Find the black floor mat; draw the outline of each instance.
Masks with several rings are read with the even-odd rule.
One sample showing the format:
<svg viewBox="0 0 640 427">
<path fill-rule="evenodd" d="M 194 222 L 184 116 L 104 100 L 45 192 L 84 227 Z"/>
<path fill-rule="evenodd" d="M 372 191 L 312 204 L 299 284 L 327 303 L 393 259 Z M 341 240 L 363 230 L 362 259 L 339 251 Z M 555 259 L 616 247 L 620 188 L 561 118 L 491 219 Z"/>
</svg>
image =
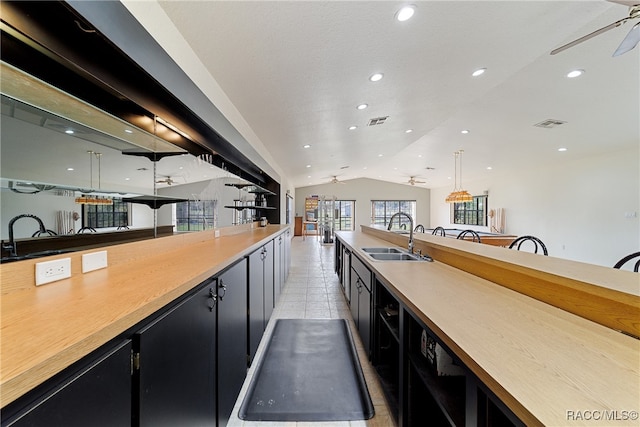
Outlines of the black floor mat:
<svg viewBox="0 0 640 427">
<path fill-rule="evenodd" d="M 273 333 L 258 367 L 255 372 L 239 412 L 239 419 L 254 421 L 343 421 L 368 419 L 374 416 L 374 411 L 347 321 L 343 319 L 280 319 L 275 322 Z"/>
</svg>

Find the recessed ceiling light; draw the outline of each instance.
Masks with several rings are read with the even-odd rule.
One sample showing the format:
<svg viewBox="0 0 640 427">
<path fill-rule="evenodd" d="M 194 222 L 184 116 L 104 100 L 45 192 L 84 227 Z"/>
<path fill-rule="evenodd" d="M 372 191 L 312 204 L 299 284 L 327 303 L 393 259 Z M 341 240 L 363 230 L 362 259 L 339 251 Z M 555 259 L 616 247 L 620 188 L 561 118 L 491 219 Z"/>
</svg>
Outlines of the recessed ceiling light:
<svg viewBox="0 0 640 427">
<path fill-rule="evenodd" d="M 486 70 L 486 68 L 482 68 L 475 70 L 472 74 L 473 77 L 476 77 L 482 75 Z"/>
<path fill-rule="evenodd" d="M 490 170 L 494 169 L 490 166 L 489 166 L 485 169 Z"/>
<path fill-rule="evenodd" d="M 405 133 L 411 133 L 414 131 L 412 129 L 409 129 L 405 130 Z"/>
<path fill-rule="evenodd" d="M 133 132 L 133 131 L 129 129 L 125 129 L 125 133 L 127 133 L 132 134 Z"/>
<path fill-rule="evenodd" d="M 409 19 L 414 15 L 415 11 L 415 6 L 413 5 L 409 5 L 403 7 L 397 12 L 395 16 L 398 21 L 403 22 Z"/>
<path fill-rule="evenodd" d="M 368 106 L 368 104 L 361 104 L 357 106 L 358 111 L 359 110 L 363 110 L 367 108 Z"/>
<path fill-rule="evenodd" d="M 305 148 L 309 148 L 312 146 L 308 144 L 306 144 L 302 147 L 304 148 L 307 149 Z"/>
<path fill-rule="evenodd" d="M 469 134 L 470 131 L 468 130 L 462 130 L 461 133 L 464 134 Z"/>
<path fill-rule="evenodd" d="M 128 177 L 124 179 L 126 180 L 124 181 L 128 181 L 131 179 Z"/>
<path fill-rule="evenodd" d="M 64 131 L 66 132 L 64 133 L 69 134 L 74 134 L 74 131 L 72 129 L 68 129 Z"/>
<path fill-rule="evenodd" d="M 422 155 L 420 154 L 418 154 L 418 158 L 422 158 Z"/>
<path fill-rule="evenodd" d="M 74 171 L 74 168 L 70 167 L 69 167 L 65 170 L 70 171 Z"/>
<path fill-rule="evenodd" d="M 563 147 L 559 148 L 558 149 L 559 152 L 563 152 L 567 151 L 567 148 Z"/>
<path fill-rule="evenodd" d="M 369 77 L 369 80 L 372 82 L 376 82 L 382 79 L 383 78 L 383 74 L 381 73 L 375 73 Z"/>
<path fill-rule="evenodd" d="M 368 168 L 366 166 L 362 168 L 365 170 Z"/>
<path fill-rule="evenodd" d="M 378 157 L 383 157 L 383 154 L 378 154 Z"/>
<path fill-rule="evenodd" d="M 581 76 L 585 71 L 581 69 L 577 69 L 569 72 L 566 76 L 569 78 L 573 78 Z"/>
<path fill-rule="evenodd" d="M 307 167 L 305 168 L 309 168 L 312 166 L 309 164 L 305 166 Z"/>
<path fill-rule="evenodd" d="M 310 177 L 312 176 L 307 176 L 308 179 L 312 178 Z"/>
<path fill-rule="evenodd" d="M 351 126 L 347 129 L 352 130 L 358 129 L 357 128 L 357 126 Z"/>
</svg>

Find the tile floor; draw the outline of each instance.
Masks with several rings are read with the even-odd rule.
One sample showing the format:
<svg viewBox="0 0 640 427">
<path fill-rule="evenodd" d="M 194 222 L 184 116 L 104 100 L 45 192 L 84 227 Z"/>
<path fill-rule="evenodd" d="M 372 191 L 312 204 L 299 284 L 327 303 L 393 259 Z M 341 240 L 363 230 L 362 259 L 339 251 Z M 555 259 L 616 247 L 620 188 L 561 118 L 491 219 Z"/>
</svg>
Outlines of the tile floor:
<svg viewBox="0 0 640 427">
<path fill-rule="evenodd" d="M 291 254 L 291 266 L 288 278 L 284 286 L 280 299 L 275 308 L 257 352 L 256 359 L 249 371 L 228 425 L 230 427 L 394 427 L 394 421 L 390 414 L 379 382 L 374 370 L 364 354 L 362 344 L 358 336 L 349 308 L 342 292 L 338 277 L 334 271 L 334 247 L 321 245 L 317 239 L 312 237 L 294 237 L 292 241 Z M 364 421 L 329 422 L 257 422 L 240 420 L 237 415 L 258 360 L 271 333 L 274 321 L 279 318 L 348 318 L 371 398 L 375 409 L 375 415 L 372 419 Z"/>
</svg>

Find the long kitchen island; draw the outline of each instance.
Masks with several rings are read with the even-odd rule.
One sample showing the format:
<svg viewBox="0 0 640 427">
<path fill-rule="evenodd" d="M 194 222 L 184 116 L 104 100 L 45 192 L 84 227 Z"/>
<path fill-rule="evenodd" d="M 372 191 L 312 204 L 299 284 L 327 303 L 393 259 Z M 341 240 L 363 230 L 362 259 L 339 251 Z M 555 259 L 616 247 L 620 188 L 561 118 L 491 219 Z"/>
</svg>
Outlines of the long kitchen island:
<svg viewBox="0 0 640 427">
<path fill-rule="evenodd" d="M 637 337 L 640 324 L 640 293 L 637 274 L 436 236 L 418 234 L 415 240 L 416 249 L 433 257 L 434 261 L 382 261 L 373 258 L 362 248 L 407 247 L 407 236 L 363 226 L 360 232 L 337 232 L 336 266 L 352 304 L 359 303 L 360 311 L 355 321 L 364 343 L 369 342 L 372 363 L 379 373 L 400 426 L 417 425 L 431 395 L 449 425 L 501 425 L 496 414 L 506 414 L 507 424 L 560 426 L 587 425 L 637 425 L 640 402 L 640 341 Z M 430 366 L 421 355 L 421 333 L 425 329 L 452 357 L 457 378 L 429 374 Z M 362 295 L 366 288 L 371 294 L 370 307 L 363 317 Z M 563 305 L 570 305 L 579 300 L 582 307 L 570 313 Z M 600 324 L 614 323 L 617 328 Z"/>
<path fill-rule="evenodd" d="M 265 227 L 247 225 L 195 233 L 188 233 L 108 247 L 108 267 L 83 274 L 81 256 L 92 251 L 75 252 L 36 260 L 28 260 L 0 265 L 2 284 L 2 335 L 0 381 L 2 404 L 2 425 L 54 425 L 158 425 L 175 417 L 176 425 L 188 425 L 196 420 L 225 424 L 245 377 L 249 352 L 260 339 L 278 295 L 290 256 L 287 250 L 291 227 L 285 225 L 269 225 Z M 71 278 L 36 287 L 34 283 L 34 264 L 41 261 L 71 256 Z M 218 387 L 226 392 L 214 396 Z M 181 399 L 185 406 L 176 405 Z"/>
</svg>

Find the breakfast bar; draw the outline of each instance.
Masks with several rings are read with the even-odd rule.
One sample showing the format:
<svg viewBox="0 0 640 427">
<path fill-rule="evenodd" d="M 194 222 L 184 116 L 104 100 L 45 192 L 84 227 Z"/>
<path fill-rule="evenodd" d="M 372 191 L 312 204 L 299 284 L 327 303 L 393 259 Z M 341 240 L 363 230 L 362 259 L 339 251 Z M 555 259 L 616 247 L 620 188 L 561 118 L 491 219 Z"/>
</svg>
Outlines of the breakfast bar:
<svg viewBox="0 0 640 427">
<path fill-rule="evenodd" d="M 337 237 L 340 243 L 369 268 L 374 276 L 373 299 L 377 304 L 383 301 L 377 293 L 389 294 L 400 306 L 399 336 L 411 340 L 410 324 L 423 324 L 464 368 L 472 384 L 478 384 L 518 419 L 513 424 L 536 425 L 637 425 L 640 396 L 640 342 L 637 338 L 559 308 L 530 296 L 478 276 L 447 264 L 446 257 L 440 255 L 445 250 L 454 251 L 473 250 L 469 257 L 493 257 L 493 263 L 514 262 L 513 255 L 522 261 L 521 270 L 528 263 L 535 264 L 546 257 L 458 241 L 438 241 L 432 236 L 416 237 L 416 247 L 434 257 L 434 262 L 416 261 L 405 262 L 376 260 L 362 249 L 376 247 L 407 247 L 399 236 L 369 227 L 362 227 L 364 232 L 338 232 Z M 636 332 L 640 322 L 638 312 L 640 297 L 637 279 L 632 272 L 607 271 L 603 268 L 595 268 L 599 277 L 609 276 L 617 281 L 617 289 L 608 291 L 629 302 L 628 320 Z M 411 389 L 403 389 L 398 406 L 400 424 L 413 413 L 407 409 L 411 400 Z M 401 343 L 400 370 L 404 373 L 411 364 L 408 358 L 411 342 Z M 578 263 L 563 261 L 555 266 L 556 274 L 574 272 Z M 471 411 L 466 407 L 466 420 L 478 416 L 477 409 Z M 376 366 L 375 333 L 372 333 L 374 346 L 371 351 Z M 610 314 L 621 319 L 626 314 L 619 312 Z"/>
</svg>

